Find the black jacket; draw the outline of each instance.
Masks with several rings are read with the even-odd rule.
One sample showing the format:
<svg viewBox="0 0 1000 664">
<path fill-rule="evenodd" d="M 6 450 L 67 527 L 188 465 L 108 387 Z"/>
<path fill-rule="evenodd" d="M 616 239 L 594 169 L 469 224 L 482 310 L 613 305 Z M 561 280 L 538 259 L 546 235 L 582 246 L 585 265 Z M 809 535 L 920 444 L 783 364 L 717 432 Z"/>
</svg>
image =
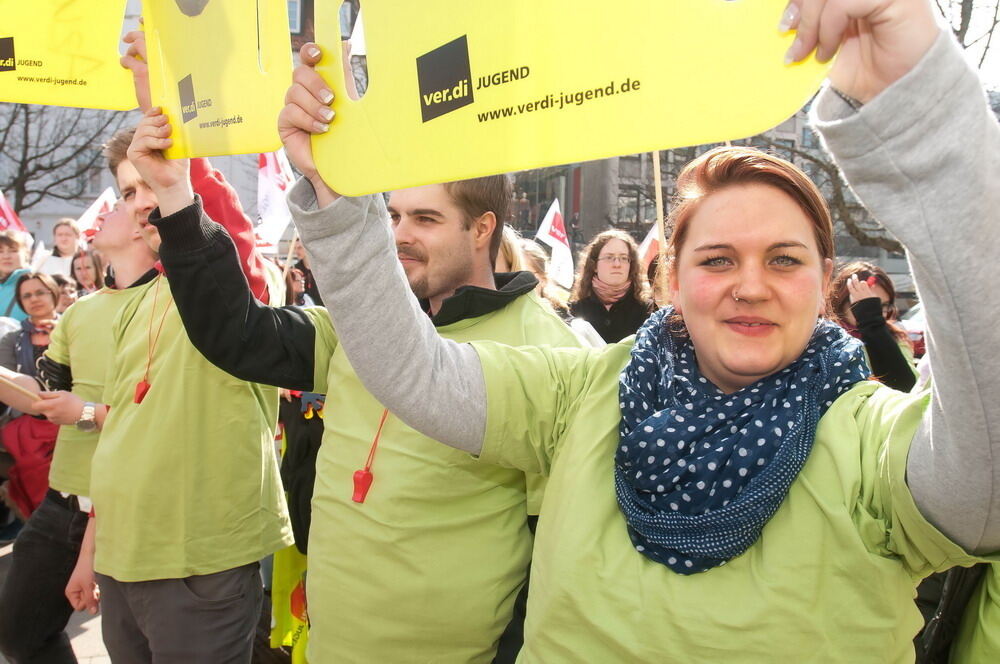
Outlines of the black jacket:
<svg viewBox="0 0 1000 664">
<path fill-rule="evenodd" d="M 635 333 L 648 317 L 651 311 L 650 303 L 637 301 L 630 291 L 608 309 L 592 294 L 586 298 L 571 304 L 570 309 L 573 316 L 583 319 L 590 323 L 602 338 L 608 343 L 615 343 Z"/>
</svg>

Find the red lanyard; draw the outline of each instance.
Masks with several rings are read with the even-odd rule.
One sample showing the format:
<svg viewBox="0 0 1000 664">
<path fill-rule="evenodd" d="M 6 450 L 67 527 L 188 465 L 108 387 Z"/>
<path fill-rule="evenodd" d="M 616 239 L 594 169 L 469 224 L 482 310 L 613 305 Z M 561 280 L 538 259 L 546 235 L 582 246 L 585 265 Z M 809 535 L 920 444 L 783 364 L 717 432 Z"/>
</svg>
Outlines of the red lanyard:
<svg viewBox="0 0 1000 664">
<path fill-rule="evenodd" d="M 160 321 L 159 325 L 156 330 L 155 337 L 153 335 L 153 324 L 160 282 L 164 278 L 161 274 L 155 288 L 148 331 L 148 349 L 146 369 L 142 380 L 136 385 L 134 397 L 134 403 L 141 404 L 151 385 L 148 380 L 153 355 L 168 312 L 172 303 L 172 295 L 168 300 Z"/>
<path fill-rule="evenodd" d="M 389 414 L 388 410 L 384 409 L 364 467 L 362 470 L 356 470 L 353 476 L 354 490 L 352 501 L 359 503 L 363 503 L 370 488 L 373 481 L 373 475 L 371 472 L 371 468 L 383 428 Z"/>
</svg>

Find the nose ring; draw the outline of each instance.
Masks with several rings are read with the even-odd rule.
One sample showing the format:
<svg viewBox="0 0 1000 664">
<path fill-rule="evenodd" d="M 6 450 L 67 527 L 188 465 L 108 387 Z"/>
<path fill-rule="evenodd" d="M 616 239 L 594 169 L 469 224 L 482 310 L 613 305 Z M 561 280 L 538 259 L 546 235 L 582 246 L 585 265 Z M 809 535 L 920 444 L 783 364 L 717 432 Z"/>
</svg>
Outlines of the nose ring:
<svg viewBox="0 0 1000 664">
<path fill-rule="evenodd" d="M 738 293 L 738 289 L 734 289 L 733 293 L 732 291 L 732 296 L 735 302 L 746 301 L 739 297 L 737 293 Z"/>
</svg>

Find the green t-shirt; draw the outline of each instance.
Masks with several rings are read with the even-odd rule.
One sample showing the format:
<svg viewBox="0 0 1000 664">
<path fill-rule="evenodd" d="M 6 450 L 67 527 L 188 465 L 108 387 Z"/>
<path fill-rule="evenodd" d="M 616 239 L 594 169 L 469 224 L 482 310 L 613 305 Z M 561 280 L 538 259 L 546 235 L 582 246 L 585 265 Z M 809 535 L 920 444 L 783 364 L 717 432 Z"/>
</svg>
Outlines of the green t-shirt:
<svg viewBox="0 0 1000 664">
<path fill-rule="evenodd" d="M 106 374 L 111 356 L 112 341 L 110 323 L 131 296 L 130 291 L 104 288 L 79 300 L 67 309 L 54 329 L 45 355 L 52 360 L 70 367 L 72 374 L 72 392 L 86 401 L 102 402 Z M 56 490 L 89 497 L 90 490 L 91 460 L 100 435 L 96 432 L 82 432 L 73 425 L 60 427 L 49 474 L 49 485 Z"/>
<path fill-rule="evenodd" d="M 497 640 L 511 618 L 513 602 L 525 578 L 533 543 L 526 522 L 525 473 L 478 463 L 468 455 L 423 436 L 390 415 L 385 424 L 372 467 L 374 479 L 364 504 L 352 502 L 354 472 L 364 467 L 383 408 L 362 386 L 338 343 L 325 309 L 307 309 L 316 327 L 315 391 L 327 393 L 324 413 L 326 428 L 317 460 L 310 533 L 307 590 L 310 621 L 309 660 L 313 662 L 440 662 L 489 663 L 493 658 Z M 521 296 L 498 311 L 438 328 L 442 336 L 456 340 L 495 339 L 507 342 L 580 346 L 580 342 L 564 323 L 532 293 Z M 406 362 L 404 350 L 399 357 L 386 358 L 387 362 Z"/>
<path fill-rule="evenodd" d="M 617 504 L 614 483 L 614 457 L 619 438 L 618 378 L 630 352 L 630 340 L 589 355 L 570 350 L 514 349 L 487 343 L 474 344 L 483 362 L 488 396 L 487 438 L 480 458 L 481 462 L 550 473 L 545 502 L 536 537 L 521 663 L 718 662 L 762 663 L 787 662 L 913 662 L 912 638 L 923 623 L 913 601 L 917 581 L 931 572 L 975 560 L 930 525 L 917 510 L 905 482 L 906 460 L 910 442 L 928 402 L 926 395 L 901 394 L 872 382 L 861 383 L 839 398 L 820 421 L 812 453 L 781 506 L 752 548 L 726 565 L 696 575 L 679 575 L 634 551 Z"/>
<path fill-rule="evenodd" d="M 993 564 L 986 572 L 977 590 L 966 607 L 962 622 L 951 652 L 950 664 L 983 664 L 1000 662 L 1000 575 L 997 564 Z"/>
<path fill-rule="evenodd" d="M 123 582 L 207 575 L 256 561 L 293 542 L 273 446 L 277 412 L 277 389 L 236 380 L 207 361 L 190 343 L 171 297 L 167 279 L 159 277 L 136 289 L 112 325 L 114 356 L 104 393 L 110 409 L 92 462 L 91 495 L 97 517 L 95 570 Z M 151 387 L 141 404 L 133 403 L 136 385 L 142 380 L 149 355 L 151 333 L 155 340 L 149 376 Z"/>
</svg>

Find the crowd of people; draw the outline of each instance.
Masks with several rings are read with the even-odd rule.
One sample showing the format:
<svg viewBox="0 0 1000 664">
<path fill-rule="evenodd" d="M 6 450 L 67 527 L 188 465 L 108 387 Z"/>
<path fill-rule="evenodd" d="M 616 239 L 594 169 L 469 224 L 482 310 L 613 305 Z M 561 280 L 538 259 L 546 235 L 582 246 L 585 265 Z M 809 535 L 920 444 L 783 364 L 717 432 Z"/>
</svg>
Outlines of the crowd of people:
<svg viewBox="0 0 1000 664">
<path fill-rule="evenodd" d="M 58 318 L 79 298 L 103 287 L 104 272 L 99 253 L 88 247 L 75 221 L 64 217 L 54 225 L 52 251 L 45 250 L 43 244 L 30 254 L 35 239 L 29 235 L 12 230 L 0 230 L 0 307 L 4 314 L 0 319 L 0 367 L 16 373 L 36 377 L 36 362 L 47 348 Z M 5 407 L 3 415 L 4 456 L 2 460 L 4 484 L 0 485 L 0 494 L 6 498 L 6 504 L 0 508 L 0 525 L 6 539 L 13 539 L 33 510 L 38 506 L 48 486 L 48 459 L 52 453 L 58 429 L 43 419 L 24 417 L 21 411 Z"/>
<path fill-rule="evenodd" d="M 921 371 L 897 320 L 893 281 L 873 263 L 836 264 L 832 217 L 818 187 L 792 163 L 750 147 L 712 149 L 684 167 L 670 208 L 668 245 L 651 280 L 631 235 L 609 228 L 582 249 L 572 291 L 548 279 L 546 250 L 504 224 L 523 209 L 508 175 L 493 175 L 354 198 L 340 196 L 315 168 L 310 137 L 330 130 L 335 99 L 317 70 L 320 47 L 305 45 L 277 125 L 288 157 L 302 175 L 287 198 L 300 237 L 288 266 L 261 255 L 236 192 L 207 159 L 168 160 L 172 124 L 149 100 L 142 33 L 126 36 L 142 121 L 109 137 L 103 151 L 121 197 L 86 239 L 71 220 L 56 224 L 52 252 L 29 260 L 24 237 L 0 232 L 0 396 L 7 409 L 1 435 L 11 525 L 23 520 L 0 596 L 0 651 L 13 662 L 76 662 L 65 628 L 73 610 L 101 611 L 104 642 L 113 662 L 251 662 L 261 615 L 273 611 L 272 645 L 312 662 L 921 662 L 986 663 L 1000 659 L 1000 579 L 991 564 L 1000 550 L 998 380 L 991 315 L 1000 305 L 994 283 L 1000 132 L 974 73 L 924 0 L 795 0 L 783 16 L 781 29 L 799 31 L 788 61 L 838 56 L 811 119 L 859 199 L 906 245 L 930 329 Z"/>
</svg>

